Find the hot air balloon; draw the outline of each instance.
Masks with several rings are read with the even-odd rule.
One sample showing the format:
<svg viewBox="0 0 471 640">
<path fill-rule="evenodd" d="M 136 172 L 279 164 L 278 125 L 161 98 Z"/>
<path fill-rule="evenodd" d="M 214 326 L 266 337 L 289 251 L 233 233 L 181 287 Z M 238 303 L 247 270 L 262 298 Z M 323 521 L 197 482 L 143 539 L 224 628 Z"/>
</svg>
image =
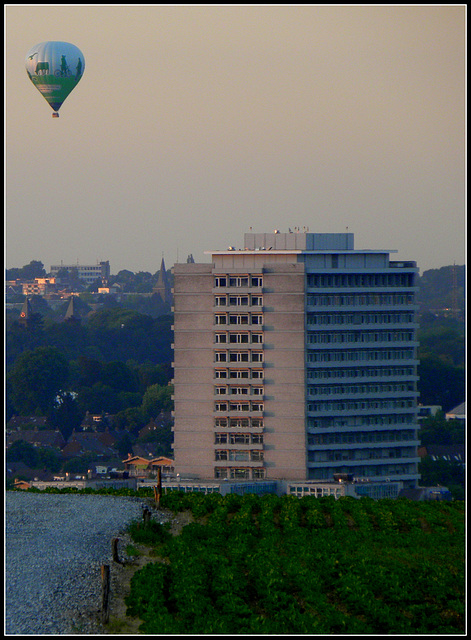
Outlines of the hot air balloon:
<svg viewBox="0 0 471 640">
<path fill-rule="evenodd" d="M 84 56 L 78 47 L 69 43 L 57 41 L 49 41 L 38 44 L 28 52 L 25 62 L 26 70 L 31 81 L 41 93 L 53 110 L 52 117 L 59 117 L 58 111 L 65 100 L 81 79 L 85 68 Z"/>
</svg>

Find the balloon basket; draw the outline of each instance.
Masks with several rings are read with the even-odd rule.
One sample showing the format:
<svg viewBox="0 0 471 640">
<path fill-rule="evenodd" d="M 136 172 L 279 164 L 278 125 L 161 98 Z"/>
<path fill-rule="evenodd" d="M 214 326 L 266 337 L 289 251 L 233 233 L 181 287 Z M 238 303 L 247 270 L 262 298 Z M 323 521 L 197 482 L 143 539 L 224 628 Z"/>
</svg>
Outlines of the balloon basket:
<svg viewBox="0 0 471 640">
<path fill-rule="evenodd" d="M 57 118 L 59 117 L 59 113 L 57 112 L 53 112 L 52 114 L 52 118 Z"/>
</svg>

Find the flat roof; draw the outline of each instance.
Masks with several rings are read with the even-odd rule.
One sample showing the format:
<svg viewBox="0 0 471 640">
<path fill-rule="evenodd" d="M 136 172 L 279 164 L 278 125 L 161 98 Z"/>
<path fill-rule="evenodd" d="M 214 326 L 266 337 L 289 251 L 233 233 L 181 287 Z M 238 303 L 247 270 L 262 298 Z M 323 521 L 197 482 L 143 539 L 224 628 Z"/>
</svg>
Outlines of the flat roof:
<svg viewBox="0 0 471 640">
<path fill-rule="evenodd" d="M 216 255 L 240 253 L 256 255 L 262 253 L 271 254 L 275 253 L 280 254 L 362 254 L 366 253 L 383 254 L 398 253 L 398 250 L 377 250 L 367 249 L 341 250 L 337 249 L 323 250 L 303 250 L 295 249 L 289 250 L 283 249 L 264 249 L 264 248 L 252 250 L 253 249 L 241 249 L 229 248 L 225 250 L 221 250 L 205 251 L 204 254 L 209 255 Z"/>
</svg>

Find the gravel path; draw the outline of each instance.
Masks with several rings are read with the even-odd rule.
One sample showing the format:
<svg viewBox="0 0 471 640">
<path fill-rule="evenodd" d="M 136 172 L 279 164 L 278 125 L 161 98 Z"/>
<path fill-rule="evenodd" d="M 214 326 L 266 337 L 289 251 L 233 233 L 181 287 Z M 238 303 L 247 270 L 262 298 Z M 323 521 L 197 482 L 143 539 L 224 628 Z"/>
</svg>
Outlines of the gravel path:
<svg viewBox="0 0 471 640">
<path fill-rule="evenodd" d="M 5 632 L 10 635 L 37 634 L 94 634 L 99 631 L 96 619 L 101 607 L 101 564 L 111 564 L 111 539 L 119 535 L 131 520 L 142 518 L 143 499 L 109 496 L 70 494 L 39 494 L 7 491 L 6 495 L 5 518 L 6 549 L 5 610 Z"/>
</svg>

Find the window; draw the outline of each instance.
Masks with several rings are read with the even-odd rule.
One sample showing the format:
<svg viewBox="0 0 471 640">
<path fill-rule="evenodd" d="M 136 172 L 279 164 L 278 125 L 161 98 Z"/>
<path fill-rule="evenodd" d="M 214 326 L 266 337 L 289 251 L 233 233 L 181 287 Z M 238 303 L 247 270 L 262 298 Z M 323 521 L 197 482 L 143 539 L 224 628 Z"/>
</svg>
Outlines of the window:
<svg viewBox="0 0 471 640">
<path fill-rule="evenodd" d="M 243 468 L 231 468 L 230 471 L 230 478 L 233 479 L 239 479 L 243 480 L 248 479 L 250 478 L 249 471 L 249 469 Z"/>
<path fill-rule="evenodd" d="M 262 276 L 252 276 L 251 279 L 251 286 L 254 287 L 262 287 L 263 283 L 263 279 Z"/>
<path fill-rule="evenodd" d="M 227 341 L 227 335 L 224 333 L 216 333 L 215 336 L 215 342 L 218 344 L 225 344 Z"/>
<path fill-rule="evenodd" d="M 251 298 L 251 302 L 252 306 L 262 306 L 263 304 L 263 300 L 262 296 L 256 296 L 252 295 Z"/>
<path fill-rule="evenodd" d="M 224 387 L 220 387 L 219 386 L 215 387 L 215 394 L 218 395 L 226 395 L 227 393 L 227 389 L 224 385 Z"/>
<path fill-rule="evenodd" d="M 249 323 L 249 318 L 248 314 L 230 314 L 229 317 L 229 324 L 234 325 L 248 325 Z"/>
<path fill-rule="evenodd" d="M 230 276 L 229 279 L 229 286 L 234 287 L 248 287 L 249 285 L 249 277 L 247 276 Z"/>
<path fill-rule="evenodd" d="M 227 280 L 226 276 L 216 276 L 215 279 L 215 287 L 226 287 L 227 285 Z"/>
<path fill-rule="evenodd" d="M 251 425 L 248 418 L 231 418 L 230 421 L 229 426 L 232 428 L 247 428 Z"/>
<path fill-rule="evenodd" d="M 229 357 L 230 362 L 249 362 L 249 354 L 250 353 L 241 351 L 242 352 L 233 351 L 235 352 L 230 352 Z"/>
<path fill-rule="evenodd" d="M 229 334 L 229 342 L 233 344 L 248 344 L 249 340 L 249 334 L 247 333 L 233 333 Z"/>
<path fill-rule="evenodd" d="M 250 391 L 249 387 L 230 387 L 230 395 L 249 395 L 249 391 Z"/>
<path fill-rule="evenodd" d="M 226 296 L 215 296 L 215 306 L 226 306 L 227 303 Z"/>
<path fill-rule="evenodd" d="M 252 325 L 257 325 L 261 326 L 263 323 L 263 316 L 261 315 L 252 314 Z"/>
<path fill-rule="evenodd" d="M 246 412 L 250 411 L 250 403 L 248 402 L 231 402 L 229 405 L 229 410 L 232 411 L 241 411 Z"/>
<path fill-rule="evenodd" d="M 254 352 L 256 351 L 252 352 L 252 362 L 263 362 L 263 352 Z"/>
<path fill-rule="evenodd" d="M 248 306 L 249 304 L 249 296 L 245 295 L 230 295 L 229 298 L 229 305 L 232 306 Z"/>
<path fill-rule="evenodd" d="M 250 434 L 244 433 L 234 433 L 230 434 L 230 444 L 250 444 Z"/>
<path fill-rule="evenodd" d="M 252 333 L 252 343 L 261 344 L 263 341 L 263 334 L 259 333 Z"/>
<path fill-rule="evenodd" d="M 216 351 L 215 354 L 215 361 L 218 362 L 226 362 L 227 360 L 227 353 L 222 351 L 220 352 Z"/>
<path fill-rule="evenodd" d="M 233 379 L 248 379 L 249 377 L 249 370 L 231 370 L 230 373 L 230 378 Z"/>
</svg>

